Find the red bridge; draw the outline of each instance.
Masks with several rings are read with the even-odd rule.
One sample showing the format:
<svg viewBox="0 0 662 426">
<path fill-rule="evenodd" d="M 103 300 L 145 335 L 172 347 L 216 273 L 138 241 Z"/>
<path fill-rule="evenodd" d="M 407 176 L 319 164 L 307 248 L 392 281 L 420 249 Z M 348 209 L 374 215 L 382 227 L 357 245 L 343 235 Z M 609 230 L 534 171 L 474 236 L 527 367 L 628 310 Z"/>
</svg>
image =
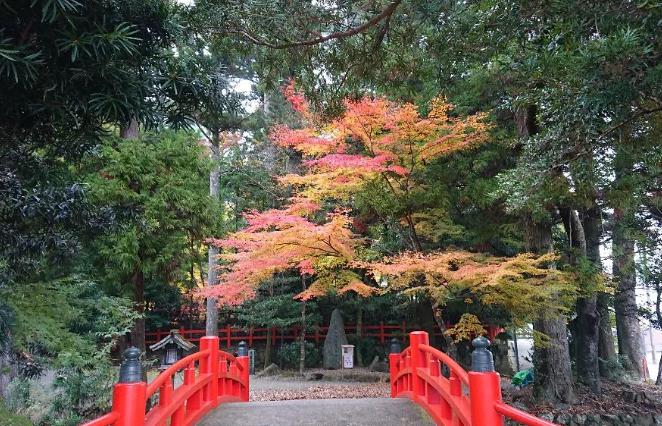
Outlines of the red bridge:
<svg viewBox="0 0 662 426">
<path fill-rule="evenodd" d="M 553 423 L 543 420 L 508 405 L 502 401 L 499 373 L 495 372 L 492 354 L 488 351 L 489 341 L 484 336 L 473 340 L 472 371 L 467 372 L 446 354 L 430 346 L 427 332 L 420 331 L 410 332 L 410 346 L 400 353 L 390 353 L 389 358 L 392 398 L 401 397 L 409 398 L 425 409 L 438 425 L 449 426 L 503 426 L 504 416 L 525 425 L 534 426 L 553 426 Z M 448 377 L 440 373 L 447 369 Z"/>
<path fill-rule="evenodd" d="M 249 401 L 249 370 L 245 347 L 240 350 L 240 356 L 236 357 L 219 349 L 219 338 L 214 335 L 200 338 L 200 351 L 180 360 L 164 371 L 150 384 L 143 382 L 138 348 L 127 349 L 120 371 L 120 381 L 114 386 L 112 412 L 83 425 L 85 426 L 173 426 L 194 425 L 223 402 Z M 389 354 L 391 398 L 408 398 L 426 410 L 436 424 L 446 426 L 502 426 L 506 417 L 528 426 L 553 426 L 554 424 L 507 405 L 501 400 L 500 375 L 495 372 L 492 355 L 488 349 L 490 341 L 481 336 L 473 341 L 472 371 L 468 373 L 447 355 L 429 345 L 428 333 L 414 330 L 410 335 L 410 346 L 403 351 Z M 177 386 L 173 385 L 175 374 L 183 370 L 183 382 Z M 152 406 L 148 403 L 157 394 L 159 400 Z"/>
<path fill-rule="evenodd" d="M 140 352 L 135 347 L 127 350 L 120 371 L 120 379 L 113 389 L 112 412 L 85 424 L 85 426 L 159 426 L 163 425 L 178 426 L 194 425 L 206 414 L 224 402 L 249 401 L 249 368 L 247 355 L 236 357 L 219 349 L 219 337 L 209 336 L 200 339 L 200 351 L 181 359 L 164 371 L 149 385 L 142 381 L 142 373 L 139 360 Z M 183 370 L 183 383 L 174 389 L 174 375 Z M 158 393 L 158 403 L 148 410 L 148 400 Z"/>
</svg>

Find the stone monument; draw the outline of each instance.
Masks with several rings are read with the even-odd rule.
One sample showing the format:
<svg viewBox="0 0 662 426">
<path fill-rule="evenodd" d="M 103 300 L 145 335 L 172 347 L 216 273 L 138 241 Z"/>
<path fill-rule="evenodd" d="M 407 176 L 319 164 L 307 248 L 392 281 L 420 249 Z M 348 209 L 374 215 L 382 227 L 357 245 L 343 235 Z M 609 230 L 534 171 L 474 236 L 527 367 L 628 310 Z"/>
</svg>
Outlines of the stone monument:
<svg viewBox="0 0 662 426">
<path fill-rule="evenodd" d="M 341 346 L 348 343 L 344 328 L 344 325 L 341 313 L 339 309 L 335 308 L 332 313 L 327 334 L 324 341 L 323 356 L 323 367 L 326 369 L 340 369 L 342 366 L 342 355 Z"/>
</svg>

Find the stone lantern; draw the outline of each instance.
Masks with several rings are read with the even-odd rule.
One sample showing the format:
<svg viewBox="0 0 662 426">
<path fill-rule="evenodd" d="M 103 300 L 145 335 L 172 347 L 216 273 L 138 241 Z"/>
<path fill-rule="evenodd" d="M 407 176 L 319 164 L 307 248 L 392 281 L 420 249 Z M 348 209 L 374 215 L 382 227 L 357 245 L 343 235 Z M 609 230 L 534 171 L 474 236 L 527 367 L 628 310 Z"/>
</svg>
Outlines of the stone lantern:
<svg viewBox="0 0 662 426">
<path fill-rule="evenodd" d="M 150 346 L 149 349 L 159 355 L 161 369 L 165 369 L 178 361 L 191 352 L 195 350 L 196 346 L 182 336 L 177 329 L 172 329 L 169 335 L 158 342 Z"/>
</svg>

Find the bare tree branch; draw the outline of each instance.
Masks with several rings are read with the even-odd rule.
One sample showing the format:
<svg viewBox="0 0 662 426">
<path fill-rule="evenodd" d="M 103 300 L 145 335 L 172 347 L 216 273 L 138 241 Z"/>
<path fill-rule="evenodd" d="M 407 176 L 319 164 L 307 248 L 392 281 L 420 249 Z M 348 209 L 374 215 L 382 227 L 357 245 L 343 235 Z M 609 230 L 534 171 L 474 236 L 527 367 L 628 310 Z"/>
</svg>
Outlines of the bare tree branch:
<svg viewBox="0 0 662 426">
<path fill-rule="evenodd" d="M 394 0 L 378 14 L 368 21 L 361 25 L 347 30 L 331 33 L 325 36 L 320 36 L 312 39 L 280 44 L 268 42 L 245 30 L 239 30 L 235 29 L 225 30 L 224 32 L 242 36 L 252 43 L 274 49 L 286 49 L 307 46 L 311 46 L 335 39 L 343 39 L 363 32 L 379 23 L 383 20 L 391 17 L 402 0 Z"/>
</svg>

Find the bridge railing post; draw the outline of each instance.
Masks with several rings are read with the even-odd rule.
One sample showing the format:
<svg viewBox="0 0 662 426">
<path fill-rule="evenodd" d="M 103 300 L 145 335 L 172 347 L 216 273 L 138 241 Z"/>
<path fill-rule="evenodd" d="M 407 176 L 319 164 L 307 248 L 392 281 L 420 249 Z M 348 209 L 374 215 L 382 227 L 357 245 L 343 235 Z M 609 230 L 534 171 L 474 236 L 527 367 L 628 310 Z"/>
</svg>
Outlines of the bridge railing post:
<svg viewBox="0 0 662 426">
<path fill-rule="evenodd" d="M 142 367 L 139 359 L 141 354 L 140 350 L 135 347 L 131 347 L 124 352 L 119 377 L 118 383 L 113 386 L 112 411 L 118 414 L 118 418 L 114 426 L 144 426 L 145 422 L 146 396 L 147 384 L 142 381 Z"/>
<path fill-rule="evenodd" d="M 423 331 L 415 331 L 410 333 L 411 360 L 412 382 L 412 387 L 413 399 L 416 400 L 421 397 L 425 397 L 425 383 L 418 375 L 418 368 L 427 368 L 428 366 L 426 353 L 419 348 L 420 345 L 429 345 L 429 340 L 428 333 Z"/>
<path fill-rule="evenodd" d="M 209 354 L 206 358 L 201 360 L 200 371 L 203 374 L 207 374 L 211 375 L 212 379 L 206 387 L 203 397 L 206 402 L 211 402 L 215 405 L 218 399 L 219 367 L 219 336 L 203 336 L 200 341 L 200 351 L 210 350 Z"/>
<path fill-rule="evenodd" d="M 398 390 L 397 387 L 396 378 L 399 372 L 399 364 L 401 349 L 402 351 L 401 345 L 398 339 L 394 337 L 390 340 L 389 363 L 389 367 L 391 390 L 391 398 L 396 398 Z"/>
<path fill-rule="evenodd" d="M 242 385 L 241 388 L 241 400 L 247 402 L 249 399 L 249 384 L 250 376 L 248 350 L 247 344 L 244 340 L 239 343 L 237 354 L 238 354 L 237 361 L 242 367 L 241 372 Z"/>
<path fill-rule="evenodd" d="M 503 426 L 503 418 L 496 410 L 495 403 L 501 400 L 500 376 L 494 369 L 494 363 L 492 354 L 488 349 L 490 344 L 489 340 L 481 336 L 472 341 L 473 346 L 471 371 L 468 373 L 469 377 L 470 407 L 472 424 L 484 426 Z"/>
</svg>

